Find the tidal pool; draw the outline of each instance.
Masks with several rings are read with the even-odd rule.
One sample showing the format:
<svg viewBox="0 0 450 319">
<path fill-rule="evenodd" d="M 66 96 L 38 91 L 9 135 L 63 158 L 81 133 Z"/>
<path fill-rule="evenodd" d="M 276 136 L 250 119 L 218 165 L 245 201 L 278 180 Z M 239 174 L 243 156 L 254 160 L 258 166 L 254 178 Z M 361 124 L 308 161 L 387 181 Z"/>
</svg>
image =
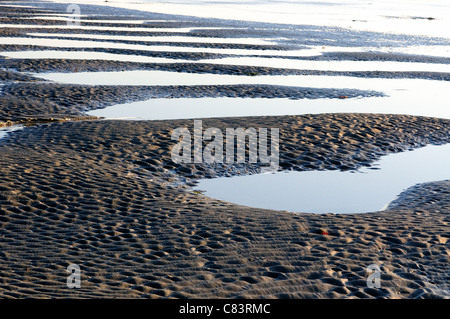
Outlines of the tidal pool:
<svg viewBox="0 0 450 319">
<path fill-rule="evenodd" d="M 311 171 L 299 172 L 293 171 L 207 179 L 200 180 L 194 190 L 201 191 L 207 196 L 236 204 L 260 208 L 298 212 L 321 213 L 334 213 L 338 214 L 374 212 L 383 210 L 404 190 L 419 183 L 445 180 L 450 178 L 450 143 L 440 146 L 432 145 L 409 151 L 384 156 L 370 168 L 365 168 L 354 171 Z"/>
<path fill-rule="evenodd" d="M 256 76 L 248 75 L 235 75 L 223 74 L 179 72 L 152 70 L 136 70 L 132 71 L 97 72 L 55 73 L 32 73 L 33 76 L 52 81 L 69 84 L 88 85 L 226 85 L 241 84 L 274 85 L 294 86 L 324 88 L 349 88 L 371 90 L 386 90 L 391 91 L 396 88 L 401 87 L 406 87 L 424 90 L 424 94 L 428 88 L 435 86 L 450 88 L 450 83 L 447 81 L 437 81 L 418 79 L 404 79 L 366 78 L 348 76 L 306 75 L 260 75 Z M 148 57 L 148 59 L 161 59 L 172 60 L 165 58 L 158 58 Z M 70 57 L 70 52 L 66 55 Z M 6 53 L 0 53 L 2 55 Z"/>
<path fill-rule="evenodd" d="M 192 47 L 175 45 L 155 45 L 151 43 L 142 44 L 131 44 L 118 42 L 68 39 L 50 39 L 41 37 L 37 38 L 15 37 L 5 37 L 1 39 L 3 44 L 14 45 L 33 45 L 54 48 L 95 48 L 110 49 L 133 50 L 143 51 L 164 52 L 202 53 L 206 53 L 230 55 L 261 56 L 273 56 L 298 57 L 303 57 L 321 55 L 321 52 L 317 49 L 291 50 L 287 51 L 275 50 L 262 50 L 240 49 L 218 48 Z M 18 54 L 23 58 L 32 58 L 35 54 L 42 51 L 15 51 L 13 52 L 4 52 L 3 54 L 14 57 Z M 63 58 L 65 51 L 56 51 L 61 53 L 61 58 Z M 38 34 L 28 34 L 33 36 Z"/>
<path fill-rule="evenodd" d="M 172 28 L 163 28 L 141 27 L 129 27 L 127 26 L 123 27 L 105 26 L 77 25 L 69 25 L 65 24 L 59 25 L 46 25 L 24 24 L 0 24 L 0 28 L 17 28 L 22 29 L 26 28 L 39 29 L 58 29 L 81 30 L 113 31 L 140 32 L 163 32 L 184 33 L 188 33 L 194 30 L 201 30 L 218 29 L 220 28 L 202 27 L 198 27 L 180 28 L 176 27 Z"/>
<path fill-rule="evenodd" d="M 443 64 L 408 62 L 384 61 L 316 61 L 301 60 L 267 57 L 227 57 L 225 58 L 212 59 L 197 61 L 199 62 L 226 65 L 232 65 L 251 66 L 277 68 L 283 68 L 305 70 L 341 71 L 375 71 L 398 72 L 410 71 L 423 72 L 450 72 L 450 64 Z"/>
<path fill-rule="evenodd" d="M 321 51 L 328 52 L 335 52 L 330 49 L 320 49 L 317 47 L 312 47 L 308 49 L 295 50 L 245 49 L 215 48 L 201 47 L 192 47 L 175 45 L 155 45 L 150 41 L 141 41 L 136 44 L 130 44 L 118 42 L 113 42 L 107 37 L 102 39 L 102 35 L 94 35 L 87 40 L 78 40 L 72 38 L 80 38 L 78 34 L 54 33 L 47 34 L 39 33 L 28 33 L 26 34 L 37 38 L 21 38 L 27 44 L 41 45 L 55 47 L 63 45 L 66 47 L 88 47 L 111 48 L 119 48 L 137 50 L 157 51 L 166 52 L 192 52 L 211 53 L 237 55 L 270 56 L 303 57 L 321 55 Z M 9 43 L 18 41 L 17 38 L 2 38 Z M 66 39 L 55 39 L 57 38 L 68 38 Z M 46 37 L 52 37 L 48 40 Z M 168 40 L 172 37 L 167 37 Z M 101 42 L 95 40 L 102 40 Z"/>
<path fill-rule="evenodd" d="M 110 23 L 119 24 L 134 24 L 138 25 L 147 23 L 172 22 L 179 22 L 176 20 L 129 20 L 123 19 L 119 20 L 109 19 L 103 20 L 105 19 L 91 19 L 93 18 L 88 19 L 80 18 L 83 17 L 87 17 L 86 15 L 82 15 L 68 14 L 64 15 L 60 14 L 55 14 L 51 15 L 47 13 L 46 16 L 25 17 L 21 19 L 28 20 L 45 20 L 62 21 L 66 22 L 68 21 L 72 21 L 74 16 L 80 17 L 78 21 L 81 23 L 99 23 L 112 24 Z"/>
<path fill-rule="evenodd" d="M 44 50 L 40 51 L 28 51 L 6 52 L 1 52 L 0 55 L 10 58 L 23 59 L 54 59 L 77 60 L 104 60 L 128 62 L 151 63 L 190 63 L 193 61 L 178 59 L 174 59 L 159 57 L 152 57 L 136 55 L 120 54 L 102 52 L 80 51 L 70 51 L 48 50 Z"/>
<path fill-rule="evenodd" d="M 449 81 L 410 79 L 365 78 L 342 76 L 313 76 L 291 75 L 253 76 L 214 74 L 207 74 L 161 71 L 125 71 L 123 72 L 90 72 L 68 73 L 32 73 L 33 76 L 61 83 L 87 85 L 137 85 L 154 86 L 233 85 L 270 85 L 306 88 L 346 90 L 350 89 L 374 91 L 385 93 L 385 97 L 370 97 L 342 99 L 321 97 L 314 99 L 293 100 L 288 98 L 267 99 L 259 98 L 193 98 L 159 99 L 120 104 L 89 112 L 90 115 L 111 118 L 132 118 L 144 120 L 179 119 L 218 117 L 293 115 L 327 113 L 368 113 L 401 114 L 450 118 L 450 109 L 444 93 L 450 89 Z"/>
</svg>

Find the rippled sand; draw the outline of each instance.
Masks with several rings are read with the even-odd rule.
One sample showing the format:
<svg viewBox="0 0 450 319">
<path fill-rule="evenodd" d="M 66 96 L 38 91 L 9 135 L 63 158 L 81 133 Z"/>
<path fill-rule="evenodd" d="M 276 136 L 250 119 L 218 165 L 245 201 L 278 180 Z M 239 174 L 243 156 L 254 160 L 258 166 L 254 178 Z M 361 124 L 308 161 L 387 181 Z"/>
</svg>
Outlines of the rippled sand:
<svg viewBox="0 0 450 319">
<path fill-rule="evenodd" d="M 204 164 L 174 164 L 170 157 L 172 130 L 178 127 L 192 127 L 192 120 L 150 121 L 116 121 L 87 118 L 86 111 L 115 104 L 152 98 L 223 96 L 307 99 L 322 94 L 319 98 L 339 99 L 342 93 L 324 90 L 313 91 L 296 87 L 247 85 L 223 86 L 171 86 L 163 87 L 66 85 L 41 81 L 26 72 L 59 71 L 94 71 L 160 68 L 175 70 L 175 64 L 150 65 L 105 61 L 85 61 L 22 59 L 0 59 L 0 121 L 4 124 L 18 123 L 33 125 L 8 134 L 0 140 L 0 298 L 122 297 L 136 298 L 449 298 L 450 181 L 440 181 L 415 186 L 405 191 L 387 210 L 368 214 L 322 215 L 266 210 L 235 205 L 206 197 L 190 189 L 197 179 L 258 172 L 258 165 L 210 167 Z M 346 170 L 370 164 L 384 154 L 426 145 L 448 143 L 450 136 L 449 119 L 383 114 L 317 114 L 313 115 L 204 119 L 203 126 L 224 129 L 228 127 L 280 127 L 280 168 L 297 170 L 337 169 Z M 266 68 L 192 64 L 187 70 L 200 73 L 240 73 L 244 76 L 253 76 L 260 72 L 286 74 L 291 71 Z M 0 22 L 14 24 L 23 16 L 39 13 L 36 9 L 2 7 L 0 11 L 9 15 Z M 411 59 L 417 62 L 430 62 L 437 58 L 386 54 L 358 54 L 353 59 Z M 81 271 L 81 288 L 69 289 L 66 285 L 69 264 L 79 264 Z M 379 265 L 381 270 L 381 288 L 368 288 L 368 266 L 373 264 Z M 0 29 L 1 36 L 21 36 L 29 29 Z M 413 77 L 449 77 L 444 73 L 406 73 Z M 197 59 L 196 53 L 177 53 L 170 58 Z M 29 49 L 29 47 L 1 45 L 1 51 Z M 403 77 L 402 72 L 358 76 Z M 220 30 L 201 30 L 202 35 L 224 35 Z M 53 21 L 34 19 L 30 23 L 49 25 Z M 241 49 L 259 49 L 264 47 L 240 44 Z M 347 59 L 347 53 L 334 55 L 332 59 Z M 65 12 L 65 6 L 51 5 L 58 12 Z M 155 26 L 168 27 L 168 22 L 154 22 Z M 347 98 L 354 98 L 355 91 L 349 90 Z M 188 27 L 187 22 L 180 21 L 177 26 Z M 437 63 L 449 63 L 444 57 Z"/>
</svg>

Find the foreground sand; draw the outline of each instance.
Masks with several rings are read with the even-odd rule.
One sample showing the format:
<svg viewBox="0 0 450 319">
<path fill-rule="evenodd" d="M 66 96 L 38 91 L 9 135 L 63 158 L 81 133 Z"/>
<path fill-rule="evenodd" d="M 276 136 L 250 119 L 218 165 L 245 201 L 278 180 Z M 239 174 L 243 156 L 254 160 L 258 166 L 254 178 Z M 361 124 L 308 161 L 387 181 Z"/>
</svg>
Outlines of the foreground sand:
<svg viewBox="0 0 450 319">
<path fill-rule="evenodd" d="M 174 128 L 194 125 L 190 120 L 166 121 L 121 121 L 84 120 L 42 124 L 15 132 L 0 142 L 0 298 L 46 297 L 215 298 L 449 298 L 450 181 L 444 181 L 419 185 L 408 190 L 385 211 L 363 214 L 321 215 L 254 209 L 215 200 L 191 191 L 189 187 L 198 179 L 227 174 L 223 168 L 215 170 L 202 165 L 176 165 L 170 159 L 171 133 Z M 396 115 L 325 114 L 317 115 L 203 120 L 203 127 L 280 127 L 280 166 L 284 169 L 306 170 L 317 169 L 352 169 L 371 163 L 382 155 L 425 145 L 448 143 L 450 136 L 449 120 Z M 112 103 L 115 88 L 61 87 L 55 84 L 12 83 L 35 81 L 14 69 L 2 72 L 2 81 L 7 85 L 1 96 L 0 112 L 3 122 L 36 119 L 81 118 L 83 109 L 99 107 L 98 101 Z M 82 271 L 81 289 L 67 289 L 67 265 L 77 263 Z M 371 263 L 381 266 L 381 289 L 367 288 L 367 268 Z M 120 98 L 140 98 L 155 93 L 149 89 L 137 90 Z M 254 173 L 258 167 L 249 167 L 231 173 Z M 236 94 L 242 94 L 242 88 L 235 88 Z M 71 103 L 79 97 L 79 105 Z"/>
<path fill-rule="evenodd" d="M 169 150 L 171 129 L 184 124 L 190 125 L 189 121 L 160 122 L 84 121 L 38 126 L 16 133 L 2 143 L 0 166 L 2 179 L 1 194 L 1 275 L 0 294 L 4 297 L 189 297 L 303 298 L 384 297 L 445 297 L 448 285 L 450 182 L 428 184 L 412 190 L 390 210 L 360 215 L 331 215 L 297 214 L 242 207 L 218 201 L 190 192 L 186 186 L 171 186 L 181 175 L 171 173 Z M 352 151 L 377 146 L 382 150 L 404 146 L 425 135 L 429 142 L 447 141 L 435 132 L 448 122 L 403 116 L 324 115 L 253 119 L 234 119 L 233 124 L 271 125 L 275 121 L 280 124 L 283 134 L 281 150 L 283 166 L 290 162 L 283 156 L 297 157 L 300 148 L 288 149 L 299 144 L 310 149 L 309 159 L 299 160 L 300 164 L 317 163 L 318 167 L 329 167 L 325 160 L 361 164 Z M 82 270 L 82 288 L 70 291 L 65 284 L 67 266 L 72 263 L 79 264 Z M 366 288 L 366 267 L 374 262 L 382 267 L 382 289 Z M 205 125 L 225 126 L 227 121 L 208 120 Z M 369 158 L 371 153 L 357 155 Z M 384 133 L 375 133 L 380 127 Z M 199 169 L 198 176 L 206 174 Z M 331 137 L 321 139 L 325 133 Z"/>
</svg>

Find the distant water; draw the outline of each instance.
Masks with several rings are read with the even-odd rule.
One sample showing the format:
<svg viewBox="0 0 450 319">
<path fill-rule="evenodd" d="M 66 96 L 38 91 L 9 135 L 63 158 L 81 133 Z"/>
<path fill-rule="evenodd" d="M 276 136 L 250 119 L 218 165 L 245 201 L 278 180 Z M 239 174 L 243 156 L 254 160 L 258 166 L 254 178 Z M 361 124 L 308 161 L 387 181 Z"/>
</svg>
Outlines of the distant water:
<svg viewBox="0 0 450 319">
<path fill-rule="evenodd" d="M 298 25 L 302 24 L 309 25 L 332 26 L 372 31 L 445 37 L 450 38 L 450 31 L 448 27 L 450 19 L 450 2 L 446 0 L 430 0 L 426 1 L 408 0 L 398 0 L 394 1 L 386 0 L 369 1 L 339 0 L 309 1 L 305 0 L 249 0 L 245 1 L 231 0 L 146 0 L 139 1 L 131 0 L 122 0 L 122 5 L 116 3 L 112 5 L 132 8 L 146 11 L 202 17 L 291 24 Z"/>
</svg>

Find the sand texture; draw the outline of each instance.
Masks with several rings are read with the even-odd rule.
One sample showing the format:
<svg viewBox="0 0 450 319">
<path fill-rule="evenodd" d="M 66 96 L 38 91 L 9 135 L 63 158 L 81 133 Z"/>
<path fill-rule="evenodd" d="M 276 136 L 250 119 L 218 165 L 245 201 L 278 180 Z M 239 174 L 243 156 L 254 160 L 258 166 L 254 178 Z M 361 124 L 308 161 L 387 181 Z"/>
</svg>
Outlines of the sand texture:
<svg viewBox="0 0 450 319">
<path fill-rule="evenodd" d="M 450 182 L 441 182 L 404 194 L 404 200 L 388 211 L 358 215 L 333 215 L 295 214 L 242 207 L 214 200 L 192 192 L 185 186 L 177 187 L 172 185 L 182 174 L 174 174 L 167 151 L 174 142 L 170 140 L 171 128 L 183 123 L 155 122 L 141 122 L 87 121 L 45 125 L 18 132 L 4 142 L 1 148 L 2 193 L 1 240 L 2 274 L 1 295 L 5 297 L 188 297 L 302 298 L 383 297 L 393 298 L 445 296 L 448 279 L 449 198 Z M 240 119 L 232 123 L 268 124 L 276 120 L 288 128 L 282 132 L 291 137 L 291 141 L 300 140 L 311 149 L 305 164 L 316 160 L 317 168 L 330 167 L 323 158 L 356 166 L 378 156 L 369 151 L 350 160 L 352 149 L 378 146 L 380 151 L 404 147 L 423 135 L 426 141 L 445 142 L 436 130 L 444 123 L 431 119 L 419 119 L 415 129 L 410 129 L 418 119 L 414 117 L 336 115 L 257 119 Z M 70 290 L 65 286 L 66 266 L 76 262 L 83 270 L 82 289 Z M 382 289 L 371 289 L 366 286 L 366 267 L 374 263 L 382 265 Z M 288 149 L 297 143 L 293 142 L 281 148 L 281 166 L 302 167 L 287 158 L 298 155 Z M 337 135 L 349 136 L 344 140 L 321 139 L 322 131 L 314 127 L 333 126 Z M 383 139 L 372 135 L 378 125 L 384 128 Z M 358 122 L 358 137 L 349 124 L 354 121 Z M 197 169 L 191 175 L 200 176 L 208 170 Z M 399 135 L 397 127 L 403 124 L 406 129 Z M 390 121 L 399 121 L 398 126 L 385 125 Z M 209 120 L 218 127 L 225 123 Z M 305 134 L 304 126 L 312 128 Z"/>
<path fill-rule="evenodd" d="M 260 172 L 259 165 L 239 165 L 175 164 L 169 155 L 175 142 L 170 133 L 177 127 L 193 128 L 193 120 L 149 121 L 118 121 L 87 118 L 84 112 L 114 104 L 164 97 L 260 97 L 304 99 L 377 96 L 380 92 L 250 85 L 206 86 L 99 86 L 65 85 L 37 79 L 26 72 L 131 70 L 137 69 L 248 75 L 259 74 L 307 74 L 311 72 L 285 69 L 181 64 L 152 64 L 96 60 L 91 61 L 4 59 L 0 58 L 0 124 L 28 123 L 35 125 L 10 133 L 0 141 L 0 298 L 331 298 L 450 298 L 450 180 L 417 185 L 406 190 L 384 211 L 361 214 L 318 214 L 267 210 L 241 206 L 213 199 L 191 189 L 199 179 Z M 203 119 L 203 127 L 215 127 L 224 131 L 228 127 L 276 127 L 280 129 L 280 170 L 351 170 L 370 165 L 384 155 L 433 144 L 450 143 L 450 121 L 446 119 L 400 115 L 362 114 L 319 114 L 315 115 Z M 333 53 L 323 59 L 379 60 L 448 63 L 450 59 L 402 55 Z M 399 72 L 369 73 L 354 72 L 348 76 L 400 78 L 408 77 L 449 80 L 448 74 Z M 20 18 L 37 13 L 41 9 L 0 7 L 0 23 L 26 23 Z M 77 263 L 81 269 L 81 289 L 68 289 L 66 267 Z M 12 37 L 35 31 L 33 24 L 43 25 L 56 23 L 38 19 L 30 21 L 30 29 L 0 28 L 0 35 Z M 367 266 L 377 264 L 381 269 L 381 288 L 369 288 Z M 220 29 L 195 31 L 194 36 L 231 36 L 235 33 Z M 295 31 L 279 28 L 264 35 L 292 37 L 283 48 L 294 42 Z M 371 41 L 398 41 L 401 37 L 378 34 Z M 47 3 L 42 7 L 64 13 L 65 5 Z M 114 19 L 132 17 L 134 12 L 119 10 Z M 225 22 L 204 20 L 198 26 L 220 25 L 227 26 Z M 235 35 L 251 37 L 261 31 L 256 28 Z M 7 52 L 25 48 L 0 45 Z M 178 58 L 196 60 L 199 56 L 185 54 Z M 193 26 L 178 16 L 180 27 Z M 348 38 L 357 37 L 364 42 L 364 34 L 356 32 Z M 318 34 L 312 32 L 311 38 L 304 40 L 306 46 Z M 148 27 L 166 27 L 164 21 Z M 323 29 L 322 42 L 330 35 Z M 161 19 L 161 15 L 148 15 L 153 19 Z"/>
</svg>

